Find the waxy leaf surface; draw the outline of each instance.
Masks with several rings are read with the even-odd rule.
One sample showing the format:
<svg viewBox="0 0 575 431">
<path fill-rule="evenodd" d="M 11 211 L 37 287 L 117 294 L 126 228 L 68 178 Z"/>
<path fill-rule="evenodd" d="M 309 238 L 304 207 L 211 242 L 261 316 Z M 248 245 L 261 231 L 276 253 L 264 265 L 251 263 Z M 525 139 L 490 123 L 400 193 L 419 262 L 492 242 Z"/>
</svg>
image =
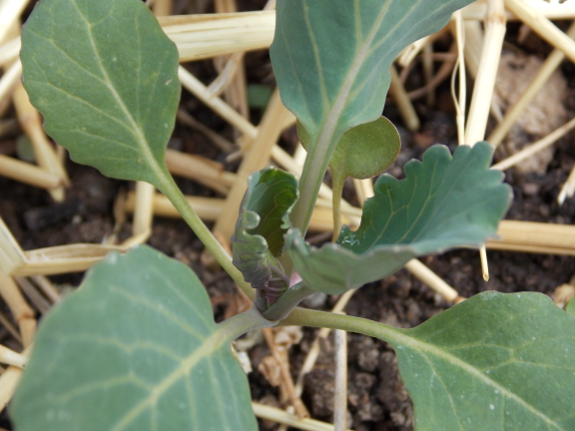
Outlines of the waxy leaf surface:
<svg viewBox="0 0 575 431">
<path fill-rule="evenodd" d="M 316 145 L 316 139 L 321 133 L 334 147 L 343 132 L 357 125 L 376 120 L 381 114 L 390 81 L 389 67 L 400 51 L 413 42 L 440 29 L 447 24 L 452 12 L 472 2 L 467 0 L 278 0 L 275 35 L 270 54 L 284 104 L 294 113 L 310 135 L 310 145 Z"/>
<path fill-rule="evenodd" d="M 229 335 L 214 323 L 211 306 L 207 293 L 194 273 L 185 265 L 144 246 L 131 251 L 124 256 L 114 253 L 92 268 L 80 289 L 68 295 L 42 322 L 36 340 L 33 354 L 11 406 L 11 416 L 18 431 L 45 431 L 80 430 L 84 431 L 229 430 L 257 430 L 246 376 L 231 351 Z"/>
<path fill-rule="evenodd" d="M 575 316 L 575 300 L 572 298 L 568 303 L 565 308 L 566 312 L 574 316 Z"/>
<path fill-rule="evenodd" d="M 486 431 L 506 431 L 527 430 L 566 431 L 575 429 L 575 411 L 572 404 L 575 399 L 575 319 L 556 306 L 547 296 L 537 293 L 504 294 L 493 292 L 483 292 L 432 318 L 416 328 L 402 331 L 406 338 L 386 339 L 396 351 L 400 373 L 414 403 L 415 431 Z"/>
<path fill-rule="evenodd" d="M 233 254 L 233 263 L 242 273 L 246 281 L 258 288 L 271 279 L 272 265 L 279 269 L 275 258 L 281 254 L 284 243 L 284 235 L 290 226 L 289 217 L 290 212 L 297 199 L 297 180 L 293 175 L 274 168 L 267 168 L 253 174 L 249 177 L 247 190 L 242 202 L 234 234 L 232 238 Z"/>
<path fill-rule="evenodd" d="M 290 230 L 286 236 L 286 249 L 293 261 L 295 269 L 311 289 L 331 294 L 337 294 L 389 275 L 399 269 L 408 261 L 417 256 L 442 251 L 459 246 L 478 246 L 488 238 L 496 235 L 497 225 L 507 210 L 511 197 L 510 187 L 502 183 L 502 173 L 489 169 L 492 153 L 491 146 L 483 141 L 472 148 L 465 146 L 459 147 L 452 157 L 447 148 L 440 145 L 434 146 L 425 152 L 422 162 L 412 161 L 405 165 L 405 179 L 400 181 L 388 175 L 380 176 L 375 185 L 375 196 L 365 203 L 360 227 L 355 233 L 344 227 L 336 243 L 325 245 L 319 249 L 307 245 L 297 229 Z"/>
<path fill-rule="evenodd" d="M 121 179 L 146 181 L 162 188 L 159 178 L 166 174 L 164 151 L 174 125 L 180 90 L 180 86 L 177 74 L 178 54 L 175 46 L 164 33 L 150 10 L 139 0 L 44 0 L 38 3 L 23 29 L 21 58 L 23 66 L 23 82 L 33 104 L 45 117 L 44 127 L 57 143 L 68 149 L 72 160 L 95 167 L 105 175 Z"/>
</svg>

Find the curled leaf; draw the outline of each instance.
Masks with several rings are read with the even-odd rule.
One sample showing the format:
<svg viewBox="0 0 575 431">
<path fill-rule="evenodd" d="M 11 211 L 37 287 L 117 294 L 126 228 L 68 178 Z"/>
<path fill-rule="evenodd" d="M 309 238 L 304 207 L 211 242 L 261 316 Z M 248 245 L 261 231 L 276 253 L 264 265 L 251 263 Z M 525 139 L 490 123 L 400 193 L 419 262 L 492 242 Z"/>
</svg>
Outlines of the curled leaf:
<svg viewBox="0 0 575 431">
<path fill-rule="evenodd" d="M 276 258 L 281 254 L 284 244 L 284 235 L 290 226 L 289 215 L 291 210 L 297 199 L 297 179 L 292 175 L 283 171 L 270 167 L 251 175 L 248 180 L 248 188 L 242 202 L 234 234 L 232 238 L 233 254 L 233 263 L 242 272 L 244 279 L 263 294 L 269 302 L 274 302 L 282 291 L 286 289 L 289 283 L 281 277 L 281 267 Z"/>
</svg>

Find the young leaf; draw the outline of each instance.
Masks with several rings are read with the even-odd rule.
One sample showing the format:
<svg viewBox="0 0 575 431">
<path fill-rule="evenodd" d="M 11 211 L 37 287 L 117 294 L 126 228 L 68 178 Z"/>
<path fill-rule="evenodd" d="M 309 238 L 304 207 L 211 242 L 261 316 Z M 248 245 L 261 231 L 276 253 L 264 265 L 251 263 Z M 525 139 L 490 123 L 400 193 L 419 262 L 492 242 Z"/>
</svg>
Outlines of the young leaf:
<svg viewBox="0 0 575 431">
<path fill-rule="evenodd" d="M 73 160 L 96 167 L 105 175 L 121 179 L 146 181 L 160 187 L 160 177 L 167 172 L 164 163 L 164 150 L 174 125 L 180 90 L 177 73 L 178 54 L 175 46 L 164 33 L 150 10 L 139 0 L 44 0 L 39 2 L 23 29 L 21 58 L 23 66 L 23 82 L 33 104 L 44 116 L 46 131 L 61 145 L 68 149 Z"/>
<path fill-rule="evenodd" d="M 399 133 L 393 124 L 386 117 L 381 117 L 374 121 L 357 126 L 345 132 L 337 144 L 329 164 L 333 175 L 345 180 L 348 176 L 358 179 L 370 178 L 381 174 L 396 160 L 401 145 Z"/>
<path fill-rule="evenodd" d="M 70 295 L 43 320 L 35 342 L 34 352 L 11 405 L 11 416 L 18 431 L 51 431 L 74 430 L 92 431 L 212 430 L 256 430 L 257 426 L 251 408 L 250 395 L 246 377 L 231 351 L 229 328 L 214 323 L 209 298 L 201 283 L 187 266 L 144 246 L 131 251 L 124 256 L 114 253 L 91 269 L 81 288 Z"/>
<path fill-rule="evenodd" d="M 501 294 L 494 292 L 483 292 L 432 318 L 416 328 L 401 331 L 406 336 L 390 340 L 397 354 L 400 373 L 414 403 L 416 431 L 435 430 L 497 431 L 512 430 L 575 430 L 575 415 L 573 411 L 575 396 L 575 319 L 560 309 L 547 297 L 538 293 Z"/>
<path fill-rule="evenodd" d="M 348 177 L 359 179 L 364 179 L 382 174 L 393 162 L 397 157 L 401 145 L 399 133 L 393 124 L 386 117 L 380 117 L 375 121 L 357 126 L 345 132 L 339 141 L 329 163 L 332 175 L 344 180 Z M 303 147 L 307 149 L 309 137 L 302 125 L 298 122 L 298 134 Z"/>
<path fill-rule="evenodd" d="M 406 180 L 399 181 L 388 175 L 380 176 L 375 185 L 375 197 L 369 200 L 365 204 L 360 228 L 355 233 L 344 226 L 336 244 L 328 244 L 318 249 L 308 246 L 297 229 L 290 230 L 286 236 L 286 249 L 294 263 L 295 269 L 311 289 L 331 294 L 338 294 L 386 276 L 396 271 L 412 258 L 420 255 L 443 251 L 458 246 L 477 246 L 490 237 L 495 236 L 498 223 L 507 210 L 511 197 L 510 187 L 501 183 L 502 173 L 489 169 L 493 149 L 484 141 L 471 148 L 466 146 L 458 147 L 452 158 L 446 146 L 437 145 L 427 150 L 423 157 L 423 162 L 412 161 L 405 165 Z"/>
<path fill-rule="evenodd" d="M 242 202 L 234 234 L 232 238 L 233 254 L 233 263 L 243 273 L 245 281 L 249 282 L 255 289 L 265 289 L 268 301 L 275 302 L 276 296 L 267 288 L 272 276 L 272 266 L 277 269 L 281 269 L 276 259 L 281 253 L 284 245 L 284 235 L 290 226 L 289 217 L 290 212 L 297 199 L 297 179 L 292 175 L 283 171 L 270 167 L 252 174 L 248 180 L 248 188 Z"/>
<path fill-rule="evenodd" d="M 382 174 L 395 160 L 400 150 L 400 136 L 394 125 L 386 117 L 381 117 L 373 122 L 362 124 L 346 131 L 341 137 L 329 162 L 332 176 L 332 182 L 333 196 L 332 201 L 334 221 L 334 236 L 338 235 L 341 228 L 341 199 L 345 182 L 348 177 L 359 179 L 364 179 Z M 298 121 L 298 133 L 302 144 L 307 150 L 309 142 L 309 137 L 302 125 Z"/>
</svg>

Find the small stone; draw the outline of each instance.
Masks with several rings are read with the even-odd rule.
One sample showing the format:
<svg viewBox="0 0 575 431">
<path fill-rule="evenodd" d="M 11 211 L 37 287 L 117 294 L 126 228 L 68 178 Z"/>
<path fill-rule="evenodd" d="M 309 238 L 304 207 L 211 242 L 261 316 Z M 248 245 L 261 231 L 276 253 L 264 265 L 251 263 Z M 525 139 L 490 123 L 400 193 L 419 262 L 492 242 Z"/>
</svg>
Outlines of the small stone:
<svg viewBox="0 0 575 431">
<path fill-rule="evenodd" d="M 537 195 L 539 192 L 539 185 L 538 185 L 534 183 L 524 183 L 522 186 L 523 193 L 527 195 Z"/>
</svg>

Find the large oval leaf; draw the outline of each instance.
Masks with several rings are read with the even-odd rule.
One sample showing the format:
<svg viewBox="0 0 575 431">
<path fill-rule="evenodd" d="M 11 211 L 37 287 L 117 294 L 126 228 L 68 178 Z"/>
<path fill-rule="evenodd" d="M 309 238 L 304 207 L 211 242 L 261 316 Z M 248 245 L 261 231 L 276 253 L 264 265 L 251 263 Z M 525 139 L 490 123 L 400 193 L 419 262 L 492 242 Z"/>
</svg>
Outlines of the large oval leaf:
<svg viewBox="0 0 575 431">
<path fill-rule="evenodd" d="M 390 343 L 396 351 L 400 373 L 414 404 L 416 431 L 571 431 L 575 429 L 575 415 L 572 407 L 575 396 L 575 319 L 555 305 L 546 295 L 531 292 L 525 293 L 503 294 L 491 291 L 479 294 L 445 311 L 413 329 L 401 329 L 358 317 L 340 316 L 308 309 L 295 309 L 282 324 L 320 327 L 341 328 L 375 337 Z"/>
<path fill-rule="evenodd" d="M 177 49 L 164 33 L 150 10 L 139 0 L 44 0 L 39 2 L 23 29 L 21 58 L 23 66 L 23 82 L 33 104 L 44 115 L 46 131 L 61 145 L 68 149 L 73 160 L 96 167 L 105 175 L 122 179 L 146 181 L 161 187 L 158 177 L 165 173 L 164 150 L 174 125 L 180 89 L 177 73 L 178 63 Z"/>
<path fill-rule="evenodd" d="M 477 431 L 555 430 L 566 431 L 575 429 L 575 414 L 572 407 L 575 396 L 575 319 L 560 309 L 545 295 L 534 293 L 502 294 L 494 292 L 486 292 L 475 296 L 427 321 L 414 329 L 404 330 L 405 337 L 387 341 L 396 349 L 401 376 L 414 402 L 416 431 L 456 430 Z"/>
<path fill-rule="evenodd" d="M 284 105 L 294 113 L 310 135 L 310 145 L 315 145 L 316 137 L 327 132 L 329 141 L 334 145 L 343 132 L 354 126 L 375 120 L 381 113 L 390 81 L 390 65 L 400 51 L 414 41 L 437 31 L 447 24 L 452 12 L 472 2 L 472 0 L 418 0 L 414 1 L 396 0 L 278 0 L 277 7 L 275 36 L 270 53 Z"/>
<path fill-rule="evenodd" d="M 488 238 L 495 236 L 498 224 L 508 208 L 511 198 L 510 187 L 501 183 L 503 174 L 489 169 L 493 149 L 487 142 L 476 144 L 473 148 L 465 146 L 457 148 L 452 158 L 447 148 L 439 145 L 430 148 L 423 156 L 423 162 L 412 161 L 405 165 L 406 179 L 399 181 L 388 175 L 380 176 L 375 185 L 375 196 L 365 204 L 360 227 L 355 233 L 344 226 L 336 244 L 328 244 L 319 249 L 308 246 L 297 229 L 290 230 L 286 237 L 286 248 L 298 273 L 311 289 L 333 294 L 338 294 L 386 276 L 396 271 L 412 258 L 420 255 L 443 251 L 458 246 L 478 246 Z"/>
<path fill-rule="evenodd" d="M 72 431 L 239 430 L 256 430 L 257 426 L 251 409 L 250 394 L 246 377 L 231 351 L 227 334 L 214 322 L 209 298 L 201 283 L 187 266 L 144 246 L 136 249 L 123 256 L 114 253 L 92 268 L 80 290 L 71 294 L 44 319 L 36 339 L 33 355 L 12 403 L 11 415 L 18 431 Z"/>
</svg>

